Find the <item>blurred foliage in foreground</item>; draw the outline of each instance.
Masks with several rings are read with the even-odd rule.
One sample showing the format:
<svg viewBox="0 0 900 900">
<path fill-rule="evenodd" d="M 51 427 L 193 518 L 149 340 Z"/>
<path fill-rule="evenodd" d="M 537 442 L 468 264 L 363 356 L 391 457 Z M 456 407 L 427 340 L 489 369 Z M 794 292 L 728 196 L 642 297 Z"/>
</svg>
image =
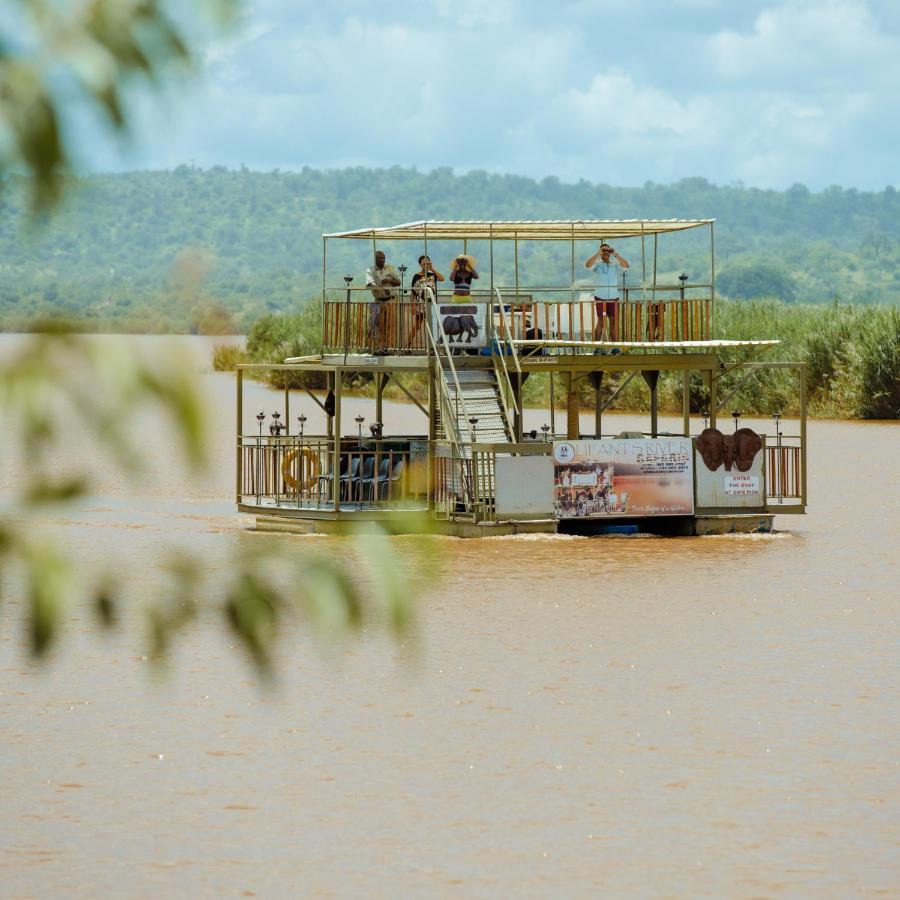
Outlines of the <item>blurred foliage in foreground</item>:
<svg viewBox="0 0 900 900">
<path fill-rule="evenodd" d="M 102 626 L 112 628 L 137 612 L 121 600 L 126 584 L 108 571 L 90 572 L 42 525 L 50 515 L 56 521 L 95 491 L 102 466 L 112 464 L 132 479 L 147 473 L 149 465 L 140 428 L 132 427 L 148 407 L 160 408 L 189 471 L 200 473 L 208 463 L 204 409 L 193 372 L 177 358 L 150 365 L 125 348 L 82 336 L 39 334 L 0 366 L 0 418 L 4 423 L 5 471 L 18 467 L 25 473 L 15 492 L 6 490 L 0 518 L 0 573 L 17 575 L 0 583 L 0 602 L 14 595 L 4 621 L 21 610 L 30 648 L 42 658 L 63 632 L 68 613 L 90 606 Z M 373 623 L 401 636 L 413 626 L 413 598 L 419 571 L 434 572 L 434 560 L 407 568 L 384 530 L 372 530 L 343 544 L 341 560 L 302 551 L 295 542 L 246 541 L 228 566 L 211 578 L 203 559 L 184 548 L 160 561 L 170 574 L 171 592 L 147 600 L 148 654 L 163 660 L 177 634 L 208 619 L 200 613 L 216 609 L 264 677 L 273 674 L 279 636 L 288 620 L 300 619 L 329 634 L 343 634 Z M 66 450 L 72 446 L 90 448 L 76 457 Z M 419 542 L 412 553 L 428 553 L 426 543 Z"/>
<path fill-rule="evenodd" d="M 819 417 L 900 419 L 900 309 L 890 306 L 872 306 L 789 304 L 775 300 L 743 301 L 718 301 L 718 337 L 728 339 L 778 339 L 783 343 L 759 356 L 763 361 L 800 361 L 808 364 L 809 413 Z M 286 358 L 318 349 L 320 320 L 314 300 L 303 314 L 290 316 L 266 315 L 251 327 L 245 351 L 227 345 L 214 348 L 213 365 L 217 370 L 231 370 L 238 362 L 281 362 Z M 800 412 L 796 374 L 781 369 L 757 373 L 736 390 L 733 407 L 747 414 L 768 415 L 776 411 L 789 415 Z M 610 408 L 616 410 L 649 411 L 649 392 L 641 379 L 634 379 L 619 395 Z M 660 404 L 663 411 L 681 412 L 681 376 L 664 373 L 660 381 Z M 550 376 L 532 375 L 524 385 L 526 405 L 546 408 L 550 402 Z M 698 412 L 707 405 L 706 388 L 697 376 L 692 384 L 692 411 Z M 424 378 L 409 375 L 406 386 L 421 400 L 428 396 Z M 593 408 L 594 392 L 586 380 L 580 383 L 582 407 Z M 718 391 L 721 396 L 735 386 L 744 373 L 724 376 Z M 360 378 L 352 388 L 365 395 L 375 392 L 370 380 Z M 292 386 L 322 387 L 312 382 L 313 375 L 293 376 Z M 603 390 L 607 397 L 622 383 L 617 377 L 605 379 Z M 274 387 L 283 387 L 283 373 L 277 372 L 265 376 Z M 384 396 L 403 402 L 405 397 L 390 384 Z M 560 383 L 556 384 L 556 403 L 566 403 Z"/>
<path fill-rule="evenodd" d="M 128 133 L 134 113 L 124 95 L 138 83 L 155 86 L 193 65 L 192 42 L 211 25 L 221 27 L 235 14 L 236 0 L 195 0 L 190 5 L 167 0 L 85 0 L 59 3 L 52 0 L 10 0 L 5 6 L 0 33 L 0 173 L 22 167 L 31 175 L 24 183 L 31 212 L 43 212 L 58 204 L 72 166 L 73 148 L 67 136 L 73 125 L 73 109 L 95 117 L 113 132 Z"/>
</svg>

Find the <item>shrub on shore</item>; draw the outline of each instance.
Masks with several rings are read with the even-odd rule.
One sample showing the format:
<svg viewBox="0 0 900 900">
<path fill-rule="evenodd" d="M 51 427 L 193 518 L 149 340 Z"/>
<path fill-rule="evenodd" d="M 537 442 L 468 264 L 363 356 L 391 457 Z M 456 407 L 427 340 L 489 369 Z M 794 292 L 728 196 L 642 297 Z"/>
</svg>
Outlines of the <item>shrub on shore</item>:
<svg viewBox="0 0 900 900">
<path fill-rule="evenodd" d="M 213 347 L 212 364 L 214 371 L 223 372 L 234 371 L 237 365 L 249 361 L 248 354 L 239 346 L 235 344 L 218 344 Z"/>
<path fill-rule="evenodd" d="M 892 419 L 900 418 L 900 311 L 895 307 L 869 311 L 861 325 L 855 349 L 856 389 L 856 414 L 861 418 Z"/>
</svg>

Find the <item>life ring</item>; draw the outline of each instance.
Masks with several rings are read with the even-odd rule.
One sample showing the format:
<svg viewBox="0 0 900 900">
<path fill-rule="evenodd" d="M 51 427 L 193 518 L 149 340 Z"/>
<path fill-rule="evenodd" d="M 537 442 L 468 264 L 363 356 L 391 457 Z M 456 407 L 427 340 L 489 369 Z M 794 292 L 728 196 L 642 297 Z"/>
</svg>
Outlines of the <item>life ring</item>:
<svg viewBox="0 0 900 900">
<path fill-rule="evenodd" d="M 320 458 L 318 453 L 308 447 L 302 447 L 288 452 L 284 457 L 281 467 L 282 477 L 287 488 L 291 490 L 303 489 L 308 490 L 316 484 L 320 471 Z M 306 468 L 310 474 L 302 483 L 292 472 L 293 463 L 298 459 L 306 461 Z M 303 470 L 302 463 L 299 471 Z"/>
</svg>

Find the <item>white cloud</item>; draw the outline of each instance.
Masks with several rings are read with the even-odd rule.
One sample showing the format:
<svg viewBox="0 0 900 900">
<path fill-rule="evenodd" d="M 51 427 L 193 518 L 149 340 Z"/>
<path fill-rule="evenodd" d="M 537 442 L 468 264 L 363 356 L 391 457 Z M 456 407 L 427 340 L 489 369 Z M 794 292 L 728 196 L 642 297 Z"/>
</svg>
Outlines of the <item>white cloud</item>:
<svg viewBox="0 0 900 900">
<path fill-rule="evenodd" d="M 716 75 L 744 86 L 777 81 L 789 90 L 807 92 L 825 88 L 833 90 L 857 90 L 863 85 L 876 88 L 896 79 L 900 71 L 900 40 L 894 35 L 883 33 L 871 10 L 871 4 L 862 0 L 818 0 L 814 2 L 792 1 L 766 9 L 757 16 L 750 31 L 722 30 L 710 40 L 710 52 Z"/>
<path fill-rule="evenodd" d="M 581 0 L 496 0 L 387 0 L 376 9 L 364 0 L 336 0 L 314 6 L 289 0 L 259 0 L 239 34 L 209 51 L 205 86 L 190 93 L 181 115 L 152 118 L 145 130 L 141 165 L 172 165 L 192 158 L 201 164 L 251 165 L 263 168 L 345 164 L 443 166 L 636 184 L 699 175 L 724 183 L 739 179 L 758 186 L 786 186 L 798 180 L 819 187 L 835 182 L 877 187 L 897 179 L 892 149 L 900 140 L 900 70 L 900 19 L 873 0 L 755 0 L 739 5 L 721 0 L 617 0 L 603 5 Z"/>
</svg>

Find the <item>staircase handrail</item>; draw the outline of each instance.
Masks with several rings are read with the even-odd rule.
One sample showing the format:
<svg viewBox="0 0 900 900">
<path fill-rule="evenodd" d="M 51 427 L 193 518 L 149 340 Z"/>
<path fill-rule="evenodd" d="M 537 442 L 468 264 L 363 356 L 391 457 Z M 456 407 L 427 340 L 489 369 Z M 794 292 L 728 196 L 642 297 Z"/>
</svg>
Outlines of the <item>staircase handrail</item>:
<svg viewBox="0 0 900 900">
<path fill-rule="evenodd" d="M 474 427 L 471 423 L 470 419 L 452 355 L 446 333 L 441 328 L 440 337 L 456 390 L 456 399 L 457 407 L 461 405 L 463 416 L 469 426 L 471 443 L 476 443 Z M 430 327 L 430 317 L 426 315 L 426 333 L 432 346 L 436 358 L 440 362 L 442 358 L 440 351 Z M 430 287 L 426 285 L 425 289 L 428 305 L 436 304 L 436 297 Z M 442 380 L 447 400 L 450 402 L 449 387 L 446 383 L 446 369 L 441 364 Z M 458 420 L 458 408 L 457 410 L 457 422 Z"/>
<path fill-rule="evenodd" d="M 458 430 L 458 408 L 460 403 L 470 429 L 471 443 L 475 443 L 474 429 L 468 419 L 465 401 L 456 372 L 446 335 L 441 328 L 442 341 L 457 391 L 456 408 L 453 415 L 449 414 L 453 405 L 446 376 L 446 370 L 442 364 L 440 350 L 431 328 L 430 314 L 426 315 L 425 322 L 426 336 L 435 357 L 436 367 L 440 372 L 439 382 L 441 395 L 438 404 L 444 407 L 441 418 L 447 439 L 451 445 L 455 458 L 459 460 L 462 466 L 463 457 Z M 474 492 L 472 483 L 466 476 L 464 466 L 460 473 L 463 489 L 463 499 L 465 510 L 470 513 L 474 504 Z M 426 285 L 426 309 L 430 312 L 432 305 L 436 303 L 436 297 L 431 288 Z"/>
<path fill-rule="evenodd" d="M 512 338 L 512 330 L 507 322 L 502 297 L 499 288 L 495 287 L 495 292 L 497 296 L 499 310 L 507 345 L 510 349 L 517 373 L 521 376 L 522 372 L 516 348 Z M 504 370 L 506 370 L 505 361 L 504 362 Z"/>
<path fill-rule="evenodd" d="M 498 391 L 507 425 L 508 438 L 512 441 L 516 439 L 514 420 L 510 412 L 507 396 L 511 399 L 515 415 L 519 416 L 519 410 L 505 358 L 505 351 L 497 354 L 492 353 L 495 375 L 498 381 Z M 506 321 L 502 297 L 499 289 L 495 288 L 502 322 L 506 336 L 507 345 L 511 347 L 520 377 L 521 377 L 521 370 L 519 366 L 517 353 L 514 345 L 510 343 L 510 332 Z M 504 383 L 500 384 L 500 368 L 502 368 Z M 497 359 L 499 354 L 499 366 Z"/>
</svg>

